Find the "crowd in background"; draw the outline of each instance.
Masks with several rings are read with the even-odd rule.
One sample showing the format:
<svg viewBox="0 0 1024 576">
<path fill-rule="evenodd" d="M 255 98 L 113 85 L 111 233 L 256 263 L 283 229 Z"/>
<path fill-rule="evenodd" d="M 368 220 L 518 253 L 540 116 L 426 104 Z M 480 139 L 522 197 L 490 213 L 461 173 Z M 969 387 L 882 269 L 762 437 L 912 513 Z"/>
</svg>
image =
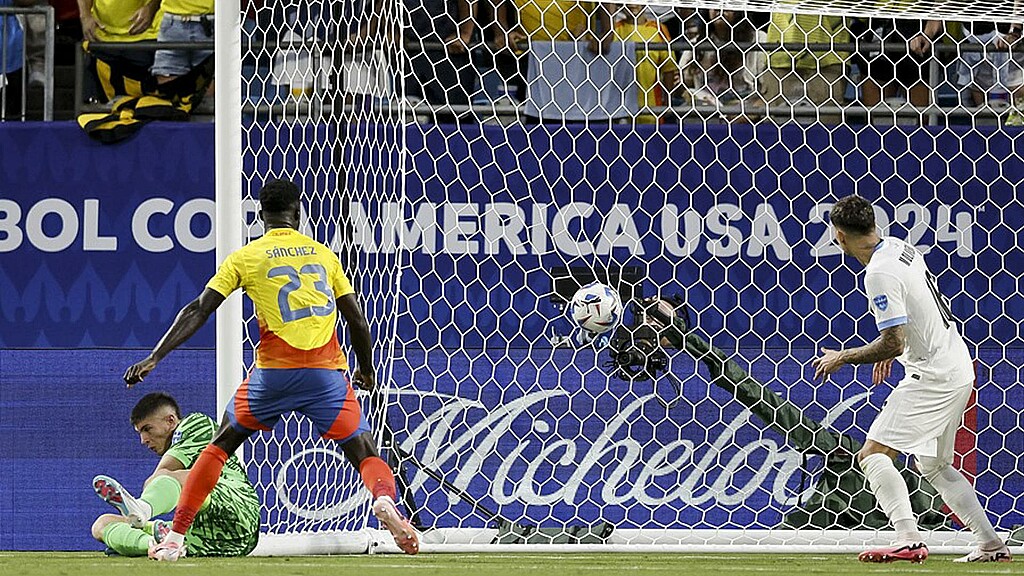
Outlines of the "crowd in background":
<svg viewBox="0 0 1024 576">
<path fill-rule="evenodd" d="M 214 0 L 48 0 L 54 9 L 54 58 L 57 64 L 73 64 L 78 43 L 84 43 L 90 64 L 86 76 L 75 79 L 84 86 L 85 99 L 112 103 L 118 96 L 136 93 L 142 95 L 146 89 L 158 94 L 158 86 L 173 86 L 176 80 L 193 72 L 205 62 L 211 62 L 212 50 L 208 47 L 143 50 L 132 49 L 131 44 L 150 41 L 182 43 L 210 42 L 213 38 L 213 22 Z M 33 116 L 22 97 L 36 97 L 45 80 L 43 65 L 45 17 L 38 14 L 0 15 L 0 28 L 7 31 L 3 38 L 10 48 L 8 54 L 14 54 L 0 69 L 1 101 L 0 114 L 8 119 Z M 34 6 L 47 4 L 47 0 L 0 0 L 0 6 Z M 94 42 L 115 43 L 120 46 L 88 46 Z"/>
<path fill-rule="evenodd" d="M 540 43 L 550 40 L 585 44 L 592 53 L 607 52 L 607 43 L 614 40 L 637 42 L 635 74 L 642 123 L 666 118 L 661 108 L 669 104 L 737 105 L 747 118 L 767 106 L 769 110 L 804 108 L 817 112 L 813 119 L 828 123 L 842 122 L 841 109 L 853 101 L 867 107 L 908 104 L 922 108 L 932 105 L 938 84 L 949 81 L 962 94 L 962 105 L 1008 108 L 1008 123 L 1021 123 L 1016 107 L 1024 96 L 1024 53 L 1020 23 L 960 22 L 883 18 L 850 18 L 822 15 L 701 10 L 622 4 L 594 4 L 556 0 L 510 0 L 491 7 L 480 1 L 472 5 L 474 29 L 461 28 L 459 36 L 406 34 L 407 46 L 418 43 L 446 46 L 450 55 L 475 34 L 485 42 L 478 68 L 496 70 L 498 81 L 514 87 L 497 91 L 501 94 L 511 93 L 518 102 L 527 99 L 530 58 L 526 55 Z M 417 83 L 408 83 L 406 93 L 437 105 L 466 103 L 475 85 L 451 75 L 440 89 L 417 91 Z M 446 19 L 468 10 L 448 6 Z M 447 56 L 441 51 L 432 60 L 436 62 Z M 939 45 L 951 46 L 954 50 L 937 50 Z M 476 82 L 486 93 L 487 83 Z"/>
<path fill-rule="evenodd" d="M 537 96 L 530 91 L 545 78 L 551 85 L 548 96 L 556 104 L 568 96 L 555 78 L 546 78 L 545 58 L 556 58 L 562 64 L 557 71 L 573 90 L 593 81 L 594 63 L 623 56 L 614 44 L 630 43 L 628 71 L 611 64 L 606 85 L 594 87 L 598 93 L 618 87 L 623 73 L 629 76 L 632 119 L 645 124 L 676 119 L 679 108 L 732 106 L 746 120 L 771 114 L 831 123 L 841 122 L 850 103 L 868 107 L 910 105 L 920 110 L 934 104 L 939 83 L 955 85 L 962 106 L 988 106 L 1013 124 L 1022 122 L 1017 108 L 1024 100 L 1024 52 L 1020 22 L 971 22 L 705 10 L 626 4 L 603 4 L 570 0 L 404 0 L 406 18 L 399 31 L 394 7 L 381 0 L 316 0 L 302 3 L 270 2 L 246 6 L 248 41 L 282 43 L 268 60 L 249 62 L 251 75 L 260 65 L 284 95 L 307 96 L 330 89 L 345 93 L 344 104 L 381 102 L 397 97 L 430 105 L 439 121 L 472 119 L 474 104 L 519 106 Z M 213 0 L 50 0 L 57 10 L 58 52 L 80 40 L 123 43 L 126 49 L 108 46 L 89 48 L 91 69 L 83 81 L 86 99 L 107 103 L 136 85 L 158 87 L 189 73 L 211 56 L 210 49 L 132 50 L 128 44 L 141 41 L 212 42 Z M 21 104 L 19 87 L 41 84 L 38 17 L 0 16 L 7 57 L 0 67 L 5 117 L 15 117 Z M 527 121 L 563 121 L 556 106 L 527 109 Z M 32 5 L 46 0 L 0 0 L 0 6 Z M 382 43 L 403 43 L 404 50 L 386 50 Z"/>
</svg>

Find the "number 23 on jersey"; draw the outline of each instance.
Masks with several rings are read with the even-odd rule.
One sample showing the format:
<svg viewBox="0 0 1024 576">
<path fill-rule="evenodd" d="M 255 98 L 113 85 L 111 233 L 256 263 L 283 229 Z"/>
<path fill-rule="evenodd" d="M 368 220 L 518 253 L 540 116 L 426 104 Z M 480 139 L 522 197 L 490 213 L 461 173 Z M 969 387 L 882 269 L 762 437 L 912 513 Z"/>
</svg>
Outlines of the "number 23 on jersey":
<svg viewBox="0 0 1024 576">
<path fill-rule="evenodd" d="M 322 265 L 313 263 L 303 265 L 300 269 L 287 265 L 277 266 L 269 270 L 267 274 L 268 278 L 286 277 L 287 281 L 280 289 L 277 296 L 278 307 L 282 320 L 287 323 L 313 316 L 330 316 L 335 310 L 335 295 L 329 283 L 327 273 Z M 300 307 L 293 307 L 290 298 L 295 292 L 304 292 L 303 288 L 311 285 L 313 290 L 326 297 L 326 304 L 320 305 L 311 305 Z M 310 282 L 309 275 L 316 275 L 315 279 Z"/>
</svg>

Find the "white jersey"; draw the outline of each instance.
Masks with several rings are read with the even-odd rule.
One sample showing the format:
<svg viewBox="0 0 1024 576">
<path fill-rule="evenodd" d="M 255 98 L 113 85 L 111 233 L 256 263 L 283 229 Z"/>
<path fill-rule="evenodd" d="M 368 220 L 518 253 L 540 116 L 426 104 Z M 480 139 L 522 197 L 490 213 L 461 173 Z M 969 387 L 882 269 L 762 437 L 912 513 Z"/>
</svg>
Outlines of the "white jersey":
<svg viewBox="0 0 1024 576">
<path fill-rule="evenodd" d="M 906 368 L 907 378 L 903 381 L 922 380 L 934 385 L 957 387 L 973 384 L 974 378 L 973 364 L 966 344 L 960 335 L 946 299 L 939 293 L 935 278 L 927 269 L 923 255 L 912 246 L 897 238 L 883 237 L 877 246 L 866 268 L 865 286 L 870 308 L 874 315 L 879 330 L 904 324 L 906 343 L 903 353 L 898 359 Z"/>
</svg>

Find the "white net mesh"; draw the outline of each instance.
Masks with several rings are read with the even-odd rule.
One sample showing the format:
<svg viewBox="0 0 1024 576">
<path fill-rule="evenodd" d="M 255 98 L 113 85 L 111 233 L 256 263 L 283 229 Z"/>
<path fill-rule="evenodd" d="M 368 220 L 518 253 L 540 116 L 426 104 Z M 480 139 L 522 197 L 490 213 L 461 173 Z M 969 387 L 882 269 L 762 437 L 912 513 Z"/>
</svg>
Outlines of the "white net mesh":
<svg viewBox="0 0 1024 576">
<path fill-rule="evenodd" d="M 844 370 L 826 384 L 813 384 L 808 364 L 818 347 L 861 344 L 876 334 L 856 277 L 830 240 L 826 216 L 836 198 L 855 192 L 875 202 L 880 229 L 920 247 L 950 302 L 978 364 L 977 397 L 958 436 L 956 466 L 973 480 L 996 528 L 1006 532 L 1022 521 L 1021 358 L 1022 203 L 1014 191 L 1024 166 L 1014 95 L 1022 83 L 1011 3 L 916 5 L 728 3 L 707 9 L 617 6 L 534 0 L 499 5 L 413 0 L 401 4 L 352 1 L 271 5 L 251 10 L 245 29 L 245 181 L 249 204 L 264 179 L 279 175 L 302 182 L 307 206 L 304 229 L 337 250 L 363 301 L 375 338 L 382 390 L 361 402 L 397 474 L 402 504 L 424 533 L 424 546 L 573 543 L 643 545 L 859 546 L 890 540 L 887 523 L 850 460 L 890 387 L 870 393 L 870 369 Z M 317 440 L 309 423 L 295 415 L 245 449 L 266 508 L 263 552 L 392 549 L 369 518 L 365 489 L 335 444 Z M 628 381 L 615 376 L 604 351 L 566 345 L 570 327 L 559 308 L 553 277 L 607 280 L 628 296 L 681 295 L 689 330 L 655 379 Z M 925 480 L 903 466 L 919 519 L 935 545 L 964 546 L 971 542 Z M 949 16 L 1001 23 L 957 25 L 927 19 Z M 893 22 L 886 13 L 926 20 Z"/>
</svg>

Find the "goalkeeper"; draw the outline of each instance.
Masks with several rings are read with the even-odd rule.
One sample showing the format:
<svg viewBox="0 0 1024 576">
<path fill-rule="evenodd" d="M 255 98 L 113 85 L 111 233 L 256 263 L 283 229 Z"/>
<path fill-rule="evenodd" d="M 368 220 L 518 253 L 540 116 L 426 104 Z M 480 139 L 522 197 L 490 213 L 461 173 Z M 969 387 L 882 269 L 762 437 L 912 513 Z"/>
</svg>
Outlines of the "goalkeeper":
<svg viewBox="0 0 1024 576">
<path fill-rule="evenodd" d="M 610 345 L 612 355 L 623 358 L 649 358 L 658 356 L 654 351 L 662 347 L 684 349 L 689 355 L 705 364 L 710 374 L 709 382 L 728 392 L 769 428 L 780 434 L 789 446 L 805 454 L 823 456 L 822 468 L 813 494 L 784 516 L 783 525 L 790 528 L 886 528 L 889 519 L 878 509 L 873 495 L 865 484 L 864 476 L 855 468 L 854 456 L 863 444 L 850 436 L 833 431 L 804 414 L 800 408 L 756 380 L 738 364 L 691 330 L 685 310 L 677 315 L 675 304 L 663 299 L 649 298 L 641 302 L 641 311 L 635 312 L 635 326 L 622 326 Z M 900 467 L 900 472 L 908 486 L 914 510 L 921 526 L 930 529 L 949 528 L 947 515 L 942 511 L 942 500 L 928 481 L 904 463 Z M 656 371 L 648 367 L 630 367 L 633 374 L 657 377 Z M 616 374 L 629 373 L 618 366 Z M 628 353 L 629 349 L 641 350 L 641 353 Z"/>
<path fill-rule="evenodd" d="M 121 556 L 146 556 L 151 545 L 159 543 L 170 530 L 172 523 L 151 519 L 174 510 L 190 469 L 203 449 L 210 443 L 217 428 L 213 419 L 201 413 L 193 413 L 182 418 L 179 406 L 171 395 L 155 391 L 142 397 L 131 412 L 131 422 L 143 444 L 161 457 L 153 473 L 146 481 L 141 495 L 136 499 L 117 481 L 105 475 L 97 475 L 93 481 L 94 490 L 103 500 L 118 510 L 119 514 L 103 514 L 93 523 L 91 535 Z M 190 556 L 243 556 L 254 550 L 258 539 L 260 520 L 260 504 L 254 488 L 236 457 L 232 455 L 224 466 L 216 486 L 204 503 L 185 537 Z"/>
</svg>

